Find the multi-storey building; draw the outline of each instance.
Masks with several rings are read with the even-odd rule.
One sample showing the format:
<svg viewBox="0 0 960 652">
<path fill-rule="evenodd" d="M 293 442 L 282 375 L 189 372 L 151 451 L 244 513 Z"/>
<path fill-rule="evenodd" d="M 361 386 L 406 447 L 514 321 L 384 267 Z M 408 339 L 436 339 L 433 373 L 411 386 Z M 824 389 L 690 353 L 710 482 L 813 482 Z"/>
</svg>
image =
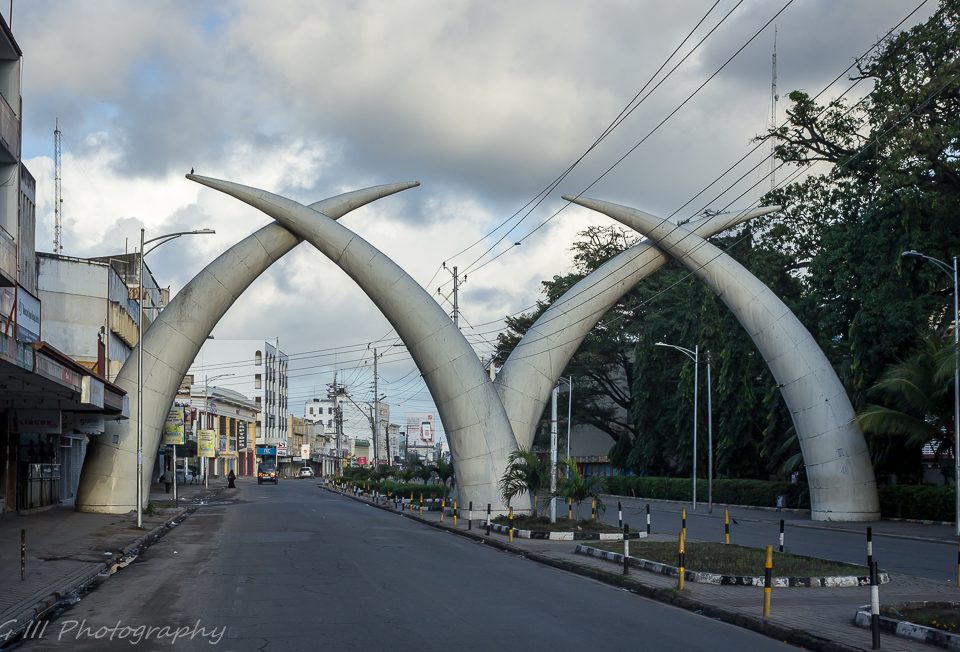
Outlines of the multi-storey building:
<svg viewBox="0 0 960 652">
<path fill-rule="evenodd" d="M 6 181 L 0 185 L 0 511 L 33 510 L 73 499 L 88 438 L 104 432 L 104 419 L 126 418 L 129 409 L 125 392 L 105 381 L 101 371 L 93 372 L 43 340 L 43 314 L 39 290 L 35 240 L 36 219 L 35 210 L 36 182 L 21 160 L 21 135 L 22 105 L 20 94 L 22 53 L 7 23 L 0 17 L 0 176 Z"/>
<path fill-rule="evenodd" d="M 252 398 L 257 410 L 255 426 L 257 446 L 277 446 L 279 463 L 292 463 L 293 454 L 289 445 L 288 416 L 288 356 L 281 351 L 274 342 L 259 340 L 232 340 L 209 339 L 204 344 L 189 372 L 202 385 L 216 382 L 217 386 L 231 389 L 246 397 Z"/>
</svg>

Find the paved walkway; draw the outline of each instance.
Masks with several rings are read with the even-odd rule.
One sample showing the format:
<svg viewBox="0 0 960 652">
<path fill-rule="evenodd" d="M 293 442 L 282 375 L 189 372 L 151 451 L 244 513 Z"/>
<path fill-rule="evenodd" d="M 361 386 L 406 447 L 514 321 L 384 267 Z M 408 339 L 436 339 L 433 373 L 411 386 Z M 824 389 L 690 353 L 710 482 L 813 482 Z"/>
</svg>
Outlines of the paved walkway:
<svg viewBox="0 0 960 652">
<path fill-rule="evenodd" d="M 192 510 L 196 503 L 218 493 L 226 483 L 222 480 L 206 489 L 201 485 L 181 487 L 179 506 L 174 506 L 171 496 L 165 494 L 162 486 L 151 488 L 150 501 L 155 508 L 143 513 L 143 529 L 136 528 L 136 514 L 108 515 L 75 512 L 72 506 L 59 506 L 29 515 L 5 514 L 0 517 L 0 646 L 13 642 L 18 631 L 56 605 L 59 601 L 132 561 L 142 547 L 155 540 Z M 26 560 L 24 576 L 21 580 L 21 529 L 26 533 Z"/>
<path fill-rule="evenodd" d="M 762 589 L 757 587 L 706 585 L 687 581 L 683 592 L 676 591 L 676 578 L 634 569 L 626 579 L 622 575 L 622 565 L 574 553 L 576 542 L 532 540 L 515 538 L 511 545 L 506 536 L 497 534 L 486 535 L 481 520 L 475 520 L 470 531 L 465 520 L 459 519 L 455 529 L 449 513 L 441 524 L 439 513 L 425 511 L 422 516 L 415 512 L 403 511 L 404 516 L 459 533 L 537 561 L 578 573 L 634 591 L 642 595 L 742 626 L 812 649 L 829 650 L 871 650 L 871 631 L 852 625 L 857 608 L 870 603 L 870 587 L 844 588 L 779 588 L 773 590 L 771 617 L 765 621 L 762 617 Z M 880 587 L 881 604 L 924 600 L 955 601 L 960 593 L 956 587 L 932 580 L 894 573 L 890 583 Z M 922 524 L 882 523 L 874 527 L 891 534 L 925 540 L 924 533 L 936 540 L 944 536 L 944 526 L 926 526 Z M 929 651 L 937 648 L 896 636 L 881 634 L 882 650 Z M 654 534 L 649 540 L 675 540 L 671 537 Z"/>
</svg>

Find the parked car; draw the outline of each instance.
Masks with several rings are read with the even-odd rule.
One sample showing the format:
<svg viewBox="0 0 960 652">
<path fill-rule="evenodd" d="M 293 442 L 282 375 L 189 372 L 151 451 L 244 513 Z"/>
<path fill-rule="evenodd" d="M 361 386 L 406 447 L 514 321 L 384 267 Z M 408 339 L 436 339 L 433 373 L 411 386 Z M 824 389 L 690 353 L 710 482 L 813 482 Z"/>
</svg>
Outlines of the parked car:
<svg viewBox="0 0 960 652">
<path fill-rule="evenodd" d="M 310 478 L 314 477 L 314 474 L 312 468 L 307 466 L 304 466 L 299 469 L 297 476 L 299 478 Z"/>
<path fill-rule="evenodd" d="M 257 476 L 258 484 L 262 484 L 265 482 L 272 482 L 275 484 L 279 484 L 279 475 L 276 464 L 272 461 L 264 461 L 258 465 Z"/>
</svg>

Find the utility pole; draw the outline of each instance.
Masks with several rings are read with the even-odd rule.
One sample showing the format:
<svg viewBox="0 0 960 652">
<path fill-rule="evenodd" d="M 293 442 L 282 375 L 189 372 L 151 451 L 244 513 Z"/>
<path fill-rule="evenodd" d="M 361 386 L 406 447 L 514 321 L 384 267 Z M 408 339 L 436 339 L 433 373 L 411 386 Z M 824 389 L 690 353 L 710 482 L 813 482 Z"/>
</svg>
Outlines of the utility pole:
<svg viewBox="0 0 960 652">
<path fill-rule="evenodd" d="M 378 441 L 379 419 L 379 405 L 378 382 L 378 360 L 377 349 L 375 346 L 373 350 L 374 392 L 374 398 L 372 422 L 374 453 L 374 469 L 378 468 L 379 464 L 379 450 Z"/>
<path fill-rule="evenodd" d="M 342 464 L 341 458 L 342 452 L 342 444 L 341 440 L 342 432 L 342 413 L 339 400 L 339 395 L 336 372 L 335 373 L 332 385 L 332 397 L 334 405 L 334 419 L 336 443 L 336 450 L 335 461 L 336 463 L 335 476 L 341 476 Z"/>
<path fill-rule="evenodd" d="M 442 265 L 442 267 L 451 273 L 453 281 L 453 290 L 452 294 L 453 300 L 453 312 L 451 316 L 455 324 L 459 329 L 459 304 L 458 297 L 460 284 L 466 282 L 467 278 L 466 273 L 461 279 L 458 274 L 458 267 L 447 268 L 445 261 Z M 438 288 L 437 294 L 442 296 L 441 288 Z"/>
<path fill-rule="evenodd" d="M 775 26 L 772 60 L 771 95 L 770 116 L 770 129 L 774 131 L 777 127 L 777 105 L 779 97 L 777 91 L 777 56 L 776 52 L 777 34 L 777 26 Z M 770 175 L 770 192 L 776 189 L 776 169 L 777 167 L 776 158 L 772 155 L 775 150 L 776 140 L 771 138 Z"/>
</svg>

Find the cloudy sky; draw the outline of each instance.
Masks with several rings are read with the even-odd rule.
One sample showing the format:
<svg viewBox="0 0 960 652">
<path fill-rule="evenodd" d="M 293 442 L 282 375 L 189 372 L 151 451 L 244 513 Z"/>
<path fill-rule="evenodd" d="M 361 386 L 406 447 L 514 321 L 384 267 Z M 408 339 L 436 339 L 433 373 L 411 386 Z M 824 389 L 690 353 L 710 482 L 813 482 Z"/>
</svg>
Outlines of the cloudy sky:
<svg viewBox="0 0 960 652">
<path fill-rule="evenodd" d="M 15 0 L 11 27 L 23 51 L 24 161 L 38 180 L 38 250 L 53 250 L 53 129 L 58 119 L 63 142 L 64 254 L 83 257 L 133 250 L 142 225 L 149 236 L 198 227 L 216 228 L 216 235 L 185 238 L 157 250 L 147 260 L 159 283 L 176 291 L 215 256 L 268 221 L 262 213 L 183 178 L 189 170 L 254 186 L 309 203 L 350 189 L 416 179 L 423 185 L 349 214 L 342 222 L 391 257 L 445 305 L 451 278 L 443 263 L 469 275 L 460 295 L 464 332 L 482 357 L 489 355 L 504 316 L 530 307 L 539 296 L 540 281 L 570 269 L 570 244 L 584 227 L 611 223 L 604 216 L 566 208 L 559 195 L 581 193 L 671 215 L 753 147 L 751 140 L 769 123 L 773 23 L 760 31 L 776 13 L 779 90 L 782 96 L 797 88 L 816 94 L 917 6 L 919 0 L 571 1 L 235 1 Z M 304 400 L 321 393 L 337 369 L 359 400 L 372 397 L 372 354 L 366 346 L 381 346 L 381 391 L 393 405 L 393 422 L 407 412 L 434 411 L 428 393 L 386 320 L 342 272 L 309 245 L 301 245 L 254 284 L 216 328 L 216 338 L 279 339 L 291 359 L 291 412 L 301 415 Z M 763 149 L 676 216 L 755 203 L 768 183 L 755 171 L 722 197 L 718 194 L 768 153 Z M 596 141 L 682 42 L 680 50 L 640 96 L 643 101 L 532 210 L 524 209 Z M 930 1 L 903 24 L 922 22 L 936 7 Z M 844 76 L 828 93 L 840 94 L 849 84 Z"/>
</svg>

